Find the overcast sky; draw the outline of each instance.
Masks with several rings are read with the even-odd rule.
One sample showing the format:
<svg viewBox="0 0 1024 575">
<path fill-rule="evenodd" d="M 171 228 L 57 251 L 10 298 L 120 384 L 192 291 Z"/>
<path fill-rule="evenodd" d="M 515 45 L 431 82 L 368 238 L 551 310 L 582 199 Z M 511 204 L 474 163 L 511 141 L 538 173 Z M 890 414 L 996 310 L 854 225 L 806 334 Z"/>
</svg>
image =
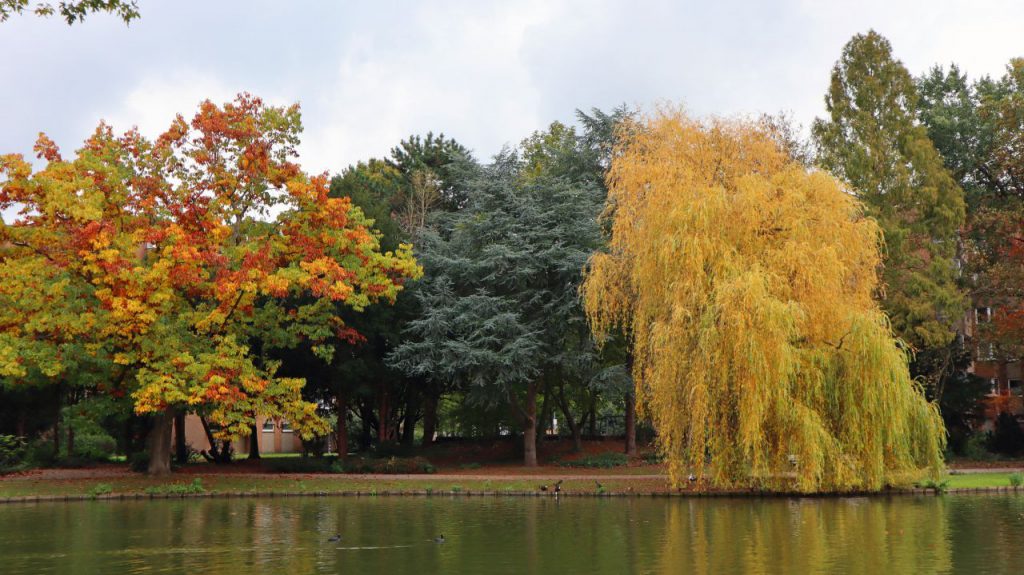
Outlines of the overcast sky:
<svg viewBox="0 0 1024 575">
<path fill-rule="evenodd" d="M 238 91 L 249 91 L 275 103 L 301 103 L 305 128 L 300 162 L 311 172 L 337 172 L 355 161 L 383 155 L 402 138 L 431 130 L 453 136 L 484 159 L 555 120 L 572 121 L 574 109 L 609 108 L 621 103 L 647 107 L 660 101 L 682 102 L 692 113 L 728 115 L 788 111 L 804 125 L 823 113 L 823 97 L 831 68 L 850 36 L 873 28 L 891 40 L 896 55 L 916 75 L 937 63 L 956 62 L 972 76 L 1001 75 L 1010 57 L 1024 56 L 1024 1 L 781 0 L 771 1 L 573 0 L 369 2 L 294 0 L 138 0 L 143 17 L 129 25 L 103 14 L 69 28 L 61 20 L 22 15 L 0 25 L 0 153 L 29 152 L 39 130 L 47 132 L 66 152 L 76 148 L 102 117 L 120 131 L 136 125 L 149 136 L 161 132 L 178 111 L 190 116 L 201 99 L 228 100 Z"/>
</svg>

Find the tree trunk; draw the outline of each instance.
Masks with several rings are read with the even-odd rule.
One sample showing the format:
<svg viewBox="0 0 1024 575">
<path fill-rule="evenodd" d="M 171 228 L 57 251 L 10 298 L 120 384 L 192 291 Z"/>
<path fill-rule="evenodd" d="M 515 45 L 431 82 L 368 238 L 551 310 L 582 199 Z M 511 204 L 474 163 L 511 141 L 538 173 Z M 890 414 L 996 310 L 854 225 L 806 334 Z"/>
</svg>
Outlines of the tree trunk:
<svg viewBox="0 0 1024 575">
<path fill-rule="evenodd" d="M 74 452 L 74 442 L 75 438 L 73 426 L 69 423 L 67 426 L 67 453 L 68 457 L 73 456 Z"/>
<path fill-rule="evenodd" d="M 391 415 L 390 410 L 389 398 L 386 390 L 382 390 L 379 398 L 378 419 L 378 428 L 377 432 L 378 438 L 378 444 L 382 444 L 390 439 L 388 424 Z"/>
<path fill-rule="evenodd" d="M 536 424 L 535 428 L 536 442 L 538 452 L 551 422 L 551 403 L 550 399 L 551 395 L 550 388 L 550 384 L 546 383 L 544 389 L 544 396 L 539 417 L 535 417 Z"/>
<path fill-rule="evenodd" d="M 524 465 L 527 467 L 537 467 L 537 410 L 536 399 L 537 391 L 536 384 L 530 383 L 527 388 L 527 392 L 526 403 L 524 411 Z"/>
<path fill-rule="evenodd" d="M 558 401 L 560 409 L 571 432 L 573 443 L 573 449 L 576 453 L 582 451 L 582 435 L 581 422 L 576 421 L 571 412 L 570 407 L 564 393 L 564 384 L 558 387 Z"/>
<path fill-rule="evenodd" d="M 424 434 L 422 444 L 424 447 L 434 444 L 434 436 L 436 432 L 437 422 L 438 399 L 431 390 L 426 395 L 424 402 L 424 409 L 423 424 Z"/>
<path fill-rule="evenodd" d="M 591 439 L 596 439 L 598 434 L 597 430 L 596 413 L 597 395 L 592 393 L 588 416 L 589 418 L 589 432 Z"/>
<path fill-rule="evenodd" d="M 53 439 L 54 455 L 55 459 L 60 457 L 60 434 L 61 411 L 63 395 L 62 394 L 62 385 L 58 381 L 57 392 L 56 412 L 54 422 L 53 433 L 54 441 Z"/>
<path fill-rule="evenodd" d="M 250 428 L 249 447 L 249 451 L 247 459 L 252 460 L 260 460 L 261 456 L 259 444 L 259 440 L 261 431 L 259 427 L 254 422 Z"/>
<path fill-rule="evenodd" d="M 628 456 L 632 457 L 637 455 L 636 433 L 635 408 L 635 394 L 632 390 L 626 394 L 625 419 L 625 452 Z"/>
<path fill-rule="evenodd" d="M 407 400 L 403 420 L 401 444 L 408 446 L 412 446 L 414 442 L 414 436 L 417 419 L 417 415 L 416 402 L 413 398 L 410 392 Z"/>
<path fill-rule="evenodd" d="M 169 408 L 159 413 L 154 419 L 153 426 L 150 431 L 148 444 L 149 456 L 148 474 L 156 476 L 168 475 L 171 471 L 170 462 L 172 439 L 172 425 L 174 418 L 173 410 Z"/>
<path fill-rule="evenodd" d="M 349 450 L 348 440 L 347 417 L 348 406 L 347 405 L 347 400 L 343 392 L 338 392 L 335 397 L 337 416 L 336 437 L 335 437 L 337 453 L 340 459 L 346 458 Z"/>
</svg>

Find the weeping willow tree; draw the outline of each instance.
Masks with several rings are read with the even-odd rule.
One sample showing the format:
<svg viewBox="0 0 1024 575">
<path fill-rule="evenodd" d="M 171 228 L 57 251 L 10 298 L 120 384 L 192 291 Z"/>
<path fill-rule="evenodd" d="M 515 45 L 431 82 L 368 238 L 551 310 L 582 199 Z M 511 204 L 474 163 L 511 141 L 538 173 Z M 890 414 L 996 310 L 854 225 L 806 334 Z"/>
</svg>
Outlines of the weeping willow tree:
<svg viewBox="0 0 1024 575">
<path fill-rule="evenodd" d="M 790 158 L 765 126 L 741 121 L 696 121 L 669 109 L 646 120 L 619 149 L 608 174 L 611 239 L 607 250 L 592 257 L 583 288 L 584 305 L 598 340 L 621 328 L 632 337 L 638 408 L 654 422 L 673 484 L 679 485 L 690 471 L 706 478 L 712 487 L 812 491 L 875 490 L 941 470 L 945 433 L 936 406 L 926 401 L 908 371 L 908 351 L 893 335 L 888 319 L 876 303 L 881 237 L 878 225 L 865 216 L 857 200 L 826 172 L 811 171 Z"/>
</svg>

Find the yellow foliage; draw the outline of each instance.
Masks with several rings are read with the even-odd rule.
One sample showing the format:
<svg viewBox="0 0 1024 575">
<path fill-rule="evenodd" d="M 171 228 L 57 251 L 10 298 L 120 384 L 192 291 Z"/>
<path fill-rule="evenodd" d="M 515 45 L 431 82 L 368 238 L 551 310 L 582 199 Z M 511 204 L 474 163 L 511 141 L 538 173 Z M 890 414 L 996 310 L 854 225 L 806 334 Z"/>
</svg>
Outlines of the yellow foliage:
<svg viewBox="0 0 1024 575">
<path fill-rule="evenodd" d="M 828 174 L 808 170 L 788 156 L 761 125 L 740 121 L 695 121 L 672 109 L 647 119 L 618 150 L 608 175 L 611 236 L 609 250 L 593 257 L 583 289 L 586 311 L 599 338 L 620 327 L 632 337 L 633 374 L 640 407 L 653 420 L 674 484 L 693 471 L 718 488 L 750 487 L 810 491 L 877 490 L 895 478 L 941 469 L 944 430 L 936 407 L 926 401 L 909 375 L 907 353 L 872 297 L 878 285 L 880 231 L 877 224 L 863 215 L 861 206 Z"/>
</svg>

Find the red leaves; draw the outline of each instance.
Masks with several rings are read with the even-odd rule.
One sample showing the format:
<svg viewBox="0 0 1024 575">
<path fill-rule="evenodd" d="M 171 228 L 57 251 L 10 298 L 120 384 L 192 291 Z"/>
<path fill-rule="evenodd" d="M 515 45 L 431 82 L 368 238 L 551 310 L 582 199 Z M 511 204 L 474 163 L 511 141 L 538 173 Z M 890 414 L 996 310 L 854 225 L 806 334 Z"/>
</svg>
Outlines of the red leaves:
<svg viewBox="0 0 1024 575">
<path fill-rule="evenodd" d="M 41 132 L 33 149 L 37 158 L 45 159 L 49 162 L 62 161 L 58 146 L 45 134 Z"/>
</svg>

